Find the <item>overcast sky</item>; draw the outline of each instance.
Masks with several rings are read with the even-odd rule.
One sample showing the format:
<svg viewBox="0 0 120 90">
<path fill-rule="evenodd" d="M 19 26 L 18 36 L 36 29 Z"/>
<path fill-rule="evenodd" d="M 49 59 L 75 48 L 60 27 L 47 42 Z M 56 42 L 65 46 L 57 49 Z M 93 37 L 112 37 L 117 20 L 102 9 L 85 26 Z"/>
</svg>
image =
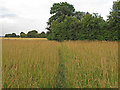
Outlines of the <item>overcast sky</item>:
<svg viewBox="0 0 120 90">
<path fill-rule="evenodd" d="M 112 9 L 113 1 L 117 1 L 115 0 L 0 0 L 0 31 L 2 31 L 2 33 L 0 33 L 0 37 L 1 35 L 5 35 L 7 33 L 13 33 L 20 34 L 20 32 L 24 32 L 26 33 L 31 30 L 37 30 L 39 33 L 43 31 L 48 31 L 44 28 L 48 27 L 46 23 L 51 15 L 50 14 L 50 7 L 52 7 L 53 3 L 66 2 L 73 5 L 76 11 L 81 11 L 93 13 L 93 12 L 98 13 L 106 20 L 108 15 L 109 15 L 110 9 L 111 7 Z"/>
</svg>

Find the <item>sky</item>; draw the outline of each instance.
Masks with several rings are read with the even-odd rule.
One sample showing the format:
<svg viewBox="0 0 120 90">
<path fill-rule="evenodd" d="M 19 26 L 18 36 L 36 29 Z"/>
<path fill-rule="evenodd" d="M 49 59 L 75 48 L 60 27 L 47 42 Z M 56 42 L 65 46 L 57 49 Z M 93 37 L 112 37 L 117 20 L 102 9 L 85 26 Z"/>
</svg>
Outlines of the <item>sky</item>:
<svg viewBox="0 0 120 90">
<path fill-rule="evenodd" d="M 50 9 L 54 3 L 64 2 L 68 2 L 68 3 L 73 5 L 75 9 L 75 11 L 81 11 L 93 13 L 93 12 L 98 13 L 106 20 L 108 15 L 111 10 L 113 3 L 113 1 L 117 1 L 115 0 L 0 0 L 0 36 L 4 36 L 6 34 L 11 33 L 15 33 L 19 35 L 21 31 L 26 33 L 31 30 L 37 30 L 40 34 L 42 31 L 46 32 L 47 22 L 51 15 L 50 14 Z"/>
</svg>

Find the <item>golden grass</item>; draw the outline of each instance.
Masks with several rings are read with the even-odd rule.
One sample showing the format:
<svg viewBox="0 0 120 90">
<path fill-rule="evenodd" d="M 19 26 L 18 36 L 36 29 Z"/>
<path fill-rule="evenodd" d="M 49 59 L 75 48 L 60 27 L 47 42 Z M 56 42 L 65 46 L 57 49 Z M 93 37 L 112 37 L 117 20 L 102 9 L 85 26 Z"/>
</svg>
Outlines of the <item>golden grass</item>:
<svg viewBox="0 0 120 90">
<path fill-rule="evenodd" d="M 52 88 L 58 87 L 77 88 L 117 88 L 118 86 L 118 44 L 117 42 L 97 41 L 71 41 L 59 42 L 44 40 L 14 40 L 2 39 L 3 43 L 2 44 L 2 71 L 3 79 L 2 77 L 3 88 L 31 88 L 35 87 L 35 88 L 39 87 L 41 88 L 45 87 Z"/>
<path fill-rule="evenodd" d="M 97 41 L 93 42 L 83 41 L 71 42 L 65 42 L 62 44 L 66 47 L 66 51 L 63 51 L 63 56 L 65 61 L 66 73 L 65 72 L 66 80 L 66 87 L 72 87 L 87 88 L 107 88 L 117 88 L 118 86 L 118 43 L 116 42 L 111 42 L 101 41 L 103 42 Z"/>
<path fill-rule="evenodd" d="M 54 87 L 55 83 L 55 79 L 54 78 L 56 74 L 57 70 L 58 62 L 58 57 L 57 53 L 59 44 L 56 42 L 45 41 L 35 40 L 26 40 L 28 41 L 20 40 L 3 40 L 3 53 L 2 51 L 3 56 L 2 60 L 3 60 L 2 68 L 3 72 L 3 87 L 7 88 L 11 88 L 15 87 L 17 88 L 21 87 L 22 88 L 39 87 Z"/>
<path fill-rule="evenodd" d="M 47 40 L 47 38 L 11 38 L 4 37 L 0 38 L 0 39 L 11 40 Z"/>
</svg>

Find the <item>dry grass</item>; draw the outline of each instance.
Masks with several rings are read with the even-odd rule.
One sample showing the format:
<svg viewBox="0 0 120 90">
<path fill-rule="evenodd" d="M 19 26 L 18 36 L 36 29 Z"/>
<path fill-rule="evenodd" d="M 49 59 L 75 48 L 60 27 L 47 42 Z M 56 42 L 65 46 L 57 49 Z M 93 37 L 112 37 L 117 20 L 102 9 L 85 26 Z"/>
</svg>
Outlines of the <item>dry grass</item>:
<svg viewBox="0 0 120 90">
<path fill-rule="evenodd" d="M 118 86 L 118 46 L 117 42 L 93 41 L 67 41 L 60 43 L 54 41 L 40 40 L 9 40 L 3 39 L 2 49 L 3 49 L 2 53 L 2 57 L 3 65 L 2 63 L 3 87 L 6 88 L 22 88 L 39 87 L 41 88 L 46 87 L 53 88 L 58 87 L 79 88 L 77 87 L 84 88 L 113 88 L 117 88 Z"/>
<path fill-rule="evenodd" d="M 0 38 L 1 39 L 2 39 L 5 40 L 3 39 L 8 40 L 47 40 L 47 38 L 9 38 L 4 37 Z"/>
<path fill-rule="evenodd" d="M 72 41 L 68 42 L 64 42 L 63 44 L 66 48 L 66 51 L 63 51 L 63 56 L 65 61 L 66 73 L 65 72 L 66 80 L 66 87 L 72 87 L 87 88 L 102 88 L 100 87 L 107 88 L 117 88 L 118 86 L 118 43 L 116 42 L 109 42 L 101 41 L 103 42 L 97 41 L 93 42 L 83 41 L 70 42 Z"/>
<path fill-rule="evenodd" d="M 45 41 L 37 40 L 26 40 L 28 41 L 20 40 L 3 40 L 3 53 L 2 51 L 3 56 L 2 60 L 3 60 L 2 68 L 3 72 L 3 87 L 6 88 L 11 88 L 15 87 L 19 88 L 19 87 L 23 88 L 32 87 L 54 87 L 55 85 L 55 77 L 57 70 L 56 68 L 58 67 L 58 60 L 59 58 L 57 54 L 59 44 L 56 42 Z"/>
</svg>

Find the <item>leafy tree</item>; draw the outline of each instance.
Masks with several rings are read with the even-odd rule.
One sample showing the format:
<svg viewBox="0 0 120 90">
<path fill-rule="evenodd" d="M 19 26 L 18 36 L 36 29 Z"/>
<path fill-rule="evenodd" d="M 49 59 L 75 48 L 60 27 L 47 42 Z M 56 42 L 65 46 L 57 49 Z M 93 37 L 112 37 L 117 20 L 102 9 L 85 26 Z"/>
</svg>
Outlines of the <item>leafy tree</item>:
<svg viewBox="0 0 120 90">
<path fill-rule="evenodd" d="M 48 23 L 47 21 L 48 27 L 47 28 L 51 33 L 51 23 L 59 18 L 59 22 L 65 21 L 63 20 L 66 18 L 64 17 L 73 15 L 73 13 L 75 10 L 73 6 L 74 5 L 71 5 L 66 2 L 63 2 L 59 3 L 54 3 L 52 7 L 51 6 L 50 14 L 54 15 L 50 17 Z"/>
<path fill-rule="evenodd" d="M 51 39 L 59 41 L 68 40 L 77 40 L 77 36 L 78 32 L 77 34 L 79 25 L 80 24 L 78 19 L 75 17 L 70 16 L 66 16 L 66 17 L 63 22 L 59 23 L 59 19 L 53 22 L 51 26 L 52 30 L 52 32 L 53 33 L 49 34 L 48 38 L 49 37 L 48 39 L 53 40 Z"/>
<path fill-rule="evenodd" d="M 46 34 L 46 38 L 50 33 L 50 31 L 47 31 Z"/>
<path fill-rule="evenodd" d="M 38 34 L 39 33 L 35 30 L 31 30 L 33 31 L 29 31 L 27 34 L 27 37 L 32 38 L 37 38 Z"/>
<path fill-rule="evenodd" d="M 17 35 L 15 36 L 18 38 L 21 36 Z"/>
<path fill-rule="evenodd" d="M 36 37 L 39 38 L 41 38 L 41 34 L 39 32 Z"/>
<path fill-rule="evenodd" d="M 11 33 L 13 34 L 6 34 L 5 37 L 16 37 L 16 33 Z"/>
<path fill-rule="evenodd" d="M 25 38 L 28 36 L 23 32 L 21 32 L 20 35 L 20 37 Z"/>
<path fill-rule="evenodd" d="M 63 14 L 68 16 L 72 15 L 72 14 L 75 10 L 73 6 L 74 5 L 71 5 L 66 2 L 61 2 L 63 3 L 54 3 L 52 8 L 51 6 L 50 14 L 62 15 Z"/>
<path fill-rule="evenodd" d="M 10 34 L 5 34 L 5 37 L 9 37 Z"/>
<path fill-rule="evenodd" d="M 83 18 L 85 14 L 85 12 L 82 12 L 78 11 L 74 13 L 73 16 L 77 18 L 77 19 L 81 21 Z"/>
<path fill-rule="evenodd" d="M 41 32 L 41 38 L 46 38 L 46 36 L 45 32 Z"/>
<path fill-rule="evenodd" d="M 118 40 L 118 35 L 120 28 L 120 1 L 117 1 L 113 3 L 112 12 L 111 10 L 109 17 L 108 15 L 108 20 L 107 21 L 109 25 L 108 30 L 109 28 L 110 35 L 109 40 Z M 120 39 L 120 38 L 119 37 L 119 39 Z"/>
<path fill-rule="evenodd" d="M 37 38 L 46 38 L 47 34 L 46 36 L 45 32 L 42 32 L 37 34 Z"/>
<path fill-rule="evenodd" d="M 79 39 L 81 40 L 88 39 L 86 40 L 91 40 L 100 39 L 101 41 L 102 37 L 103 39 L 102 34 L 104 30 L 103 27 L 105 26 L 103 26 L 105 22 L 101 16 L 96 13 L 91 14 L 87 12 L 84 16 L 82 20 L 81 21 L 81 27 L 79 31 Z"/>
<path fill-rule="evenodd" d="M 5 37 L 9 37 L 9 34 L 5 34 Z"/>
<path fill-rule="evenodd" d="M 16 33 L 12 33 L 11 36 L 12 37 L 16 37 Z"/>
</svg>

